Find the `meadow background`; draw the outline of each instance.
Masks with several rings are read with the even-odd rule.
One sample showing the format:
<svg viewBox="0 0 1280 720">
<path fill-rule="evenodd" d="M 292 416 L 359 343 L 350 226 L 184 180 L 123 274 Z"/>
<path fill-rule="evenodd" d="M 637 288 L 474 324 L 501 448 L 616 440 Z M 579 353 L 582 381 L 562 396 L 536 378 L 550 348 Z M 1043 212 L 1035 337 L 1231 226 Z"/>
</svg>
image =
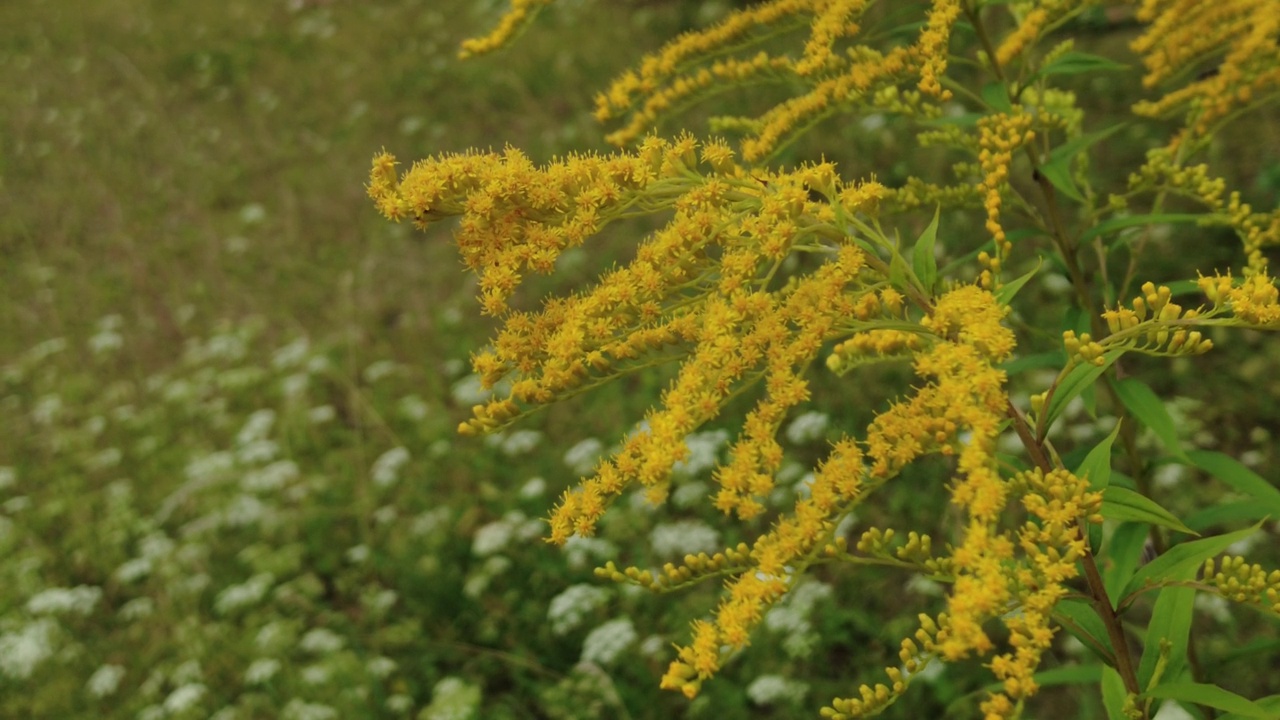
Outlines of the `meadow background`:
<svg viewBox="0 0 1280 720">
<path fill-rule="evenodd" d="M 596 581 L 591 570 L 607 561 L 648 566 L 740 541 L 705 505 L 710 469 L 734 427 L 732 422 L 698 435 L 667 507 L 625 502 L 595 537 L 558 549 L 540 542 L 552 500 L 633 425 L 666 381 L 660 373 L 583 397 L 484 441 L 457 438 L 453 427 L 482 396 L 466 358 L 489 337 L 445 228 L 421 234 L 379 218 L 363 191 L 369 159 L 382 146 L 403 158 L 511 143 L 540 161 L 562 151 L 605 148 L 590 113 L 592 93 L 667 37 L 725 14 L 730 2 L 560 2 L 511 50 L 460 64 L 456 44 L 490 25 L 505 4 L 496 1 L 48 2 L 9 0 L 0 13 L 0 718 L 240 718 L 786 718 L 803 716 L 896 659 L 897 641 L 943 589 L 887 571 L 819 571 L 768 617 L 755 643 L 692 703 L 656 685 L 690 619 L 711 607 L 713 587 L 661 599 Z M 1280 427 L 1280 345 L 1262 334 L 1235 334 L 1212 359 L 1149 366 L 1191 444 L 1231 452 L 1274 483 L 1280 468 L 1271 428 Z M 824 399 L 786 428 L 790 460 L 776 502 L 784 506 L 838 428 L 856 428 L 907 379 L 906 368 L 888 368 L 815 394 Z M 1201 653 L 1214 681 L 1251 696 L 1280 692 L 1280 680 L 1232 653 L 1280 644 L 1274 622 L 1206 605 Z M 1234 124 L 1211 160 L 1257 207 L 1274 207 L 1280 190 L 1280 130 L 1274 111 Z M 794 157 L 826 148 L 850 176 L 873 169 L 890 183 L 924 161 L 884 120 L 825 125 Z M 939 667 L 892 712 L 898 717 L 970 716 L 977 705 L 981 667 Z M 946 515 L 944 493 L 918 492 L 940 467 L 922 463 L 861 523 L 925 529 Z M 1192 227 L 1156 239 L 1171 248 L 1155 279 L 1239 260 L 1233 238 L 1196 236 Z M 620 227 L 598 248 L 572 253 L 542 290 L 575 286 L 625 250 L 642 225 Z M 1173 465 L 1158 477 L 1164 504 L 1187 515 L 1225 491 Z M 1070 687 L 1045 689 L 1046 717 L 1097 717 L 1099 699 Z M 1089 96 L 1098 113 L 1125 113 L 1133 86 L 1105 77 Z M 1118 167 L 1141 156 L 1147 138 L 1131 135 L 1107 160 Z M 1084 447 L 1109 425 L 1086 418 L 1063 444 Z M 1082 651 L 1066 640 L 1048 666 L 1072 666 Z M 1127 29 L 1107 27 L 1096 42 L 1123 48 Z M 1049 285 L 1042 300 L 1046 318 L 1065 306 Z M 1257 550 L 1276 565 L 1273 527 Z"/>
</svg>

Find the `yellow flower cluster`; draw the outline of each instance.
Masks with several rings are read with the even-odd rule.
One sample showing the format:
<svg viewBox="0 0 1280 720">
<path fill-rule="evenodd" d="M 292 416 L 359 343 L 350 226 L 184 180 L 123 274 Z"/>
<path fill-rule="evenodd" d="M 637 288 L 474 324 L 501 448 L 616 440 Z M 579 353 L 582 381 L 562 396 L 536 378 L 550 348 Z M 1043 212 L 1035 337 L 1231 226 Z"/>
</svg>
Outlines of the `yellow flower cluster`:
<svg viewBox="0 0 1280 720">
<path fill-rule="evenodd" d="M 709 28 L 682 35 L 640 62 L 638 69 L 623 74 L 596 98 L 596 118 L 603 121 L 627 116 L 625 124 L 607 137 L 610 142 L 622 146 L 642 136 L 664 115 L 706 93 L 750 82 L 805 82 L 810 89 L 767 110 L 754 121 L 736 120 L 735 125 L 753 132 L 742 144 L 743 159 L 754 162 L 767 156 L 800 130 L 842 107 L 861 106 L 898 109 L 905 112 L 936 114 L 937 110 L 922 110 L 918 97 L 883 93 L 911 80 L 923 94 L 943 99 L 951 95 L 941 87 L 940 79 L 946 67 L 950 31 L 961 11 L 960 0 L 936 0 L 917 43 L 883 52 L 858 44 L 840 51 L 839 44 L 858 36 L 861 18 L 870 0 L 773 0 L 737 10 Z M 775 33 L 798 25 L 802 17 L 808 17 L 808 37 L 800 56 L 776 55 L 755 48 Z"/>
<path fill-rule="evenodd" d="M 1019 17 L 1017 27 L 1004 38 L 996 50 L 995 61 L 997 67 L 1003 68 L 1037 41 L 1050 25 L 1081 4 L 1081 0 L 1040 0 Z"/>
<path fill-rule="evenodd" d="M 1181 326 L 1202 316 L 1202 309 L 1184 309 L 1181 305 L 1171 302 L 1172 294 L 1171 288 L 1147 282 L 1141 286 L 1141 295 L 1134 298 L 1129 307 L 1121 306 L 1103 312 L 1102 316 L 1111 334 L 1103 343 L 1096 342 L 1087 332 L 1077 337 L 1073 331 L 1064 331 L 1064 345 L 1068 356 L 1080 361 L 1102 365 L 1105 361 L 1103 355 L 1107 345 L 1124 344 L 1131 349 L 1151 355 L 1177 355 L 1202 354 L 1212 349 L 1213 343 L 1199 332 Z M 1202 279 L 1202 286 L 1209 279 Z"/>
<path fill-rule="evenodd" d="M 1248 276 L 1238 285 L 1233 284 L 1230 272 L 1225 276 L 1201 277 L 1198 281 L 1199 287 L 1214 304 L 1215 309 L 1227 306 L 1234 317 L 1238 318 L 1253 326 L 1273 328 L 1280 327 L 1280 290 L 1276 286 L 1274 280 L 1264 270 Z"/>
<path fill-rule="evenodd" d="M 1280 32 L 1280 7 L 1275 0 L 1225 0 L 1209 3 L 1198 0 L 1143 0 L 1137 17 L 1148 24 L 1146 31 L 1133 42 L 1133 49 L 1142 55 L 1147 72 L 1142 82 L 1149 88 L 1197 67 L 1208 57 L 1222 57 L 1215 69 L 1198 73 L 1192 81 L 1157 100 L 1140 102 L 1133 108 L 1137 114 L 1153 117 L 1162 116 L 1177 108 L 1187 108 L 1189 137 L 1179 139 L 1195 141 L 1210 136 L 1215 125 L 1236 111 L 1280 88 L 1280 48 L 1276 39 Z"/>
<path fill-rule="evenodd" d="M 714 675 L 726 655 L 748 644 L 752 628 L 759 623 L 768 607 L 789 590 L 795 573 L 801 572 L 829 542 L 835 525 L 834 520 L 849 511 L 864 493 L 865 468 L 862 453 L 856 442 L 846 438 L 837 443 L 828 457 L 816 470 L 809 497 L 798 500 L 792 513 L 778 521 L 769 532 L 757 539 L 751 549 L 749 566 L 741 570 L 730 583 L 712 621 L 698 620 L 693 623 L 691 644 L 678 648 L 678 658 L 671 663 L 660 684 L 664 689 L 679 690 L 692 699 L 699 692 L 702 682 Z"/>
<path fill-rule="evenodd" d="M 1129 177 L 1130 189 L 1151 188 L 1167 188 L 1201 202 L 1214 213 L 1205 217 L 1206 224 L 1220 224 L 1232 228 L 1241 239 L 1249 271 L 1255 272 L 1265 267 L 1267 261 L 1261 252 L 1263 247 L 1280 244 L 1280 208 L 1267 212 L 1255 212 L 1251 206 L 1243 201 L 1238 191 L 1233 191 L 1224 199 L 1226 185 L 1223 179 L 1210 176 L 1208 166 L 1204 164 L 1182 167 L 1176 163 L 1173 152 L 1166 147 L 1150 151 L 1143 166 Z"/>
<path fill-rule="evenodd" d="M 486 36 L 466 40 L 462 43 L 459 57 L 465 58 L 490 52 L 499 49 L 505 45 L 532 20 L 537 11 L 542 7 L 551 4 L 552 0 L 511 0 L 511 7 L 500 20 L 497 26 Z"/>
<path fill-rule="evenodd" d="M 1259 564 L 1249 564 L 1245 558 L 1227 556 L 1217 563 L 1212 559 L 1206 561 L 1202 574 L 1203 582 L 1212 586 L 1225 598 L 1235 602 L 1260 605 L 1280 616 L 1280 570 L 1267 571 Z"/>
<path fill-rule="evenodd" d="M 1018 106 L 1012 114 L 1003 113 L 985 116 L 979 121 L 979 161 L 982 171 L 982 178 L 979 187 L 987 217 L 986 226 L 994 241 L 994 255 L 983 252 L 979 258 L 984 267 L 980 280 L 980 286 L 990 289 L 999 288 L 1002 263 L 1013 248 L 1007 239 L 1001 222 L 1002 194 L 1007 190 L 1014 152 L 1034 139 L 1035 133 L 1031 129 L 1032 115 L 1022 112 Z"/>
</svg>

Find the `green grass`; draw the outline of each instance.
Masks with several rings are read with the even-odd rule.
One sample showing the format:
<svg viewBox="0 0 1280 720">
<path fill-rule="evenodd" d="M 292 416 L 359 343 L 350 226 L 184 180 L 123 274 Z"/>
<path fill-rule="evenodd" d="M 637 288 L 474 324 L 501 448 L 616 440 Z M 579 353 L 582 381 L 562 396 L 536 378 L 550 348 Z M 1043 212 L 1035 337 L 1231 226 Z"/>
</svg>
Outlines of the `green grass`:
<svg viewBox="0 0 1280 720">
<path fill-rule="evenodd" d="M 0 4 L 0 449 L 0 716 L 90 718 L 444 718 L 449 702 L 481 705 L 476 718 L 787 718 L 805 714 L 891 663 L 913 612 L 938 609 L 938 598 L 888 572 L 849 576 L 819 568 L 814 592 L 755 640 L 693 704 L 656 686 L 688 621 L 713 603 L 712 586 L 658 599 L 598 583 L 590 571 L 608 559 L 643 565 L 665 562 L 651 541 L 651 529 L 683 520 L 711 527 L 716 515 L 700 505 L 644 510 L 625 501 L 605 521 L 599 542 L 564 551 L 542 544 L 536 520 L 576 475 L 561 455 L 584 438 L 611 445 L 639 419 L 664 382 L 655 374 L 551 409 L 497 442 L 459 440 L 452 429 L 466 415 L 466 357 L 489 336 L 444 228 L 422 235 L 379 218 L 362 188 L 370 157 L 382 146 L 407 160 L 439 152 L 516 144 L 535 158 L 604 146 L 590 115 L 592 93 L 662 39 L 725 10 L 727 3 L 563 3 L 518 44 L 502 54 L 458 64 L 455 43 L 491 23 L 500 2 L 372 2 L 81 3 L 14 0 Z M 1195 365 L 1169 377 L 1233 452 L 1255 451 L 1259 467 L 1277 467 L 1266 435 L 1251 429 L 1275 422 L 1275 342 L 1252 337 L 1208 386 L 1197 385 Z M 983 670 L 959 663 L 914 691 L 901 707 L 918 717 L 971 714 Z M 942 495 L 913 492 L 938 474 L 927 464 L 904 477 L 904 489 L 860 521 L 928 527 L 947 515 Z M 1276 201 L 1275 159 L 1228 140 L 1215 161 L 1243 178 L 1255 202 Z M 892 138 L 830 128 L 851 168 L 893 166 Z M 842 408 L 849 391 L 830 378 L 820 380 L 834 430 L 864 427 L 872 407 Z M 626 252 L 626 227 L 548 287 L 584 282 L 594 266 Z M 1096 699 L 1046 690 L 1060 717 L 1089 717 Z M 597 648 L 581 663 L 591 630 L 605 626 L 620 643 L 628 637 L 634 636 L 617 656 Z M 879 404 L 905 386 L 901 368 L 867 377 Z M 548 618 L 553 599 L 577 584 L 582 600 L 559 628 Z M 748 700 L 747 688 L 772 674 L 788 678 L 770 705 Z M 1248 668 L 1234 671 L 1242 686 L 1276 692 L 1275 679 Z M 801 470 L 824 452 L 821 439 L 789 446 Z M 1256 626 L 1233 619 L 1215 631 L 1222 638 Z M 678 482 L 695 497 L 707 472 Z M 1255 137 L 1274 139 L 1275 126 L 1257 120 Z"/>
</svg>

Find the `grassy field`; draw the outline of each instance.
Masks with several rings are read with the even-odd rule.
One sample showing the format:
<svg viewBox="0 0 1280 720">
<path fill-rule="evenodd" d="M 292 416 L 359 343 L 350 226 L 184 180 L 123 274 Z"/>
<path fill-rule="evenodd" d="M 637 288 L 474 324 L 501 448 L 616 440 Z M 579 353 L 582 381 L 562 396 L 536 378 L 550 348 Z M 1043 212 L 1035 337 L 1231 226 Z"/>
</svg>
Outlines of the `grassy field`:
<svg viewBox="0 0 1280 720">
<path fill-rule="evenodd" d="M 0 5 L 0 580 L 0 718 L 423 718 L 790 718 L 853 689 L 854 678 L 896 662 L 896 642 L 939 589 L 874 571 L 852 583 L 823 572 L 794 595 L 744 654 L 693 704 L 656 686 L 688 619 L 710 607 L 714 587 L 660 600 L 596 582 L 591 570 L 611 558 L 644 565 L 738 542 L 699 500 L 726 433 L 703 434 L 669 508 L 630 507 L 610 517 L 599 538 L 558 549 L 540 543 L 550 502 L 638 419 L 664 383 L 661 376 L 597 393 L 486 441 L 461 441 L 453 428 L 480 396 L 466 358 L 489 337 L 445 229 L 419 234 L 378 217 L 364 191 L 369 158 L 383 146 L 405 160 L 464 148 L 516 145 L 538 160 L 572 149 L 603 149 L 603 132 L 590 118 L 592 93 L 664 38 L 726 12 L 728 2 L 563 3 L 508 52 L 459 64 L 456 43 L 491 23 L 504 3 L 466 1 L 95 2 L 11 0 Z M 1280 468 L 1267 428 L 1280 422 L 1275 341 L 1251 336 L 1213 383 L 1196 387 L 1194 365 L 1163 379 L 1187 392 L 1186 413 L 1260 468 Z M 1276 203 L 1278 127 L 1264 118 L 1246 126 L 1261 154 L 1244 141 L 1224 143 L 1219 161 L 1246 184 L 1255 202 Z M 911 717 L 970 716 L 982 671 L 976 666 L 950 668 L 909 699 Z M 789 487 L 824 450 L 826 423 L 857 427 L 867 409 L 810 417 L 819 429 L 790 435 Z M 944 496 L 904 492 L 878 511 L 907 527 L 946 515 Z M 573 286 L 626 245 L 580 253 L 557 281 Z M 1047 691 L 1066 718 L 1100 712 L 1097 699 Z M 876 166 L 894 168 L 893 146 L 863 137 Z M 1274 678 L 1244 667 L 1241 683 L 1276 691 Z M 836 151 L 862 163 L 853 143 Z M 823 136 L 844 143 L 848 128 Z"/>
</svg>

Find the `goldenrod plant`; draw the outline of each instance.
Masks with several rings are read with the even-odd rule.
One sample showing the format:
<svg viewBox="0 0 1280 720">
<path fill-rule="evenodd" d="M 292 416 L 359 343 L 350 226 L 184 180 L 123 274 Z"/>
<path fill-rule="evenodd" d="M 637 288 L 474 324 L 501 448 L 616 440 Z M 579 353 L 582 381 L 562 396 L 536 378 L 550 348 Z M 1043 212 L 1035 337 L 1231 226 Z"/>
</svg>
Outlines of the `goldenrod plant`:
<svg viewBox="0 0 1280 720">
<path fill-rule="evenodd" d="M 1275 0 L 1146 0 L 1130 2 L 936 0 L 904 5 L 863 0 L 770 0 L 747 5 L 648 54 L 596 97 L 596 112 L 617 152 L 572 154 L 538 165 L 517 148 L 435 155 L 402 170 L 391 153 L 376 154 L 367 190 L 382 215 L 420 228 L 451 221 L 462 260 L 477 277 L 480 310 L 500 324 L 491 342 L 471 357 L 485 388 L 501 389 L 457 428 L 465 436 L 502 430 L 538 409 L 632 374 L 678 368 L 639 428 L 562 495 L 549 517 L 551 543 L 591 536 L 615 499 L 636 489 L 653 504 L 668 499 L 673 467 L 690 455 L 686 438 L 720 418 L 729 404 L 749 407 L 707 499 L 744 540 L 653 569 L 605 563 L 596 576 L 665 594 L 701 582 L 724 583 L 717 607 L 694 621 L 659 684 L 692 698 L 747 646 L 765 614 L 818 566 L 888 566 L 950 586 L 932 611 L 920 615 L 882 678 L 850 678 L 852 691 L 821 709 L 821 717 L 843 720 L 885 712 L 932 663 L 979 662 L 990 674 L 979 714 L 987 719 L 1028 717 L 1046 676 L 1041 662 L 1068 633 L 1086 646 L 1098 671 L 1075 679 L 1097 683 L 1110 718 L 1150 718 L 1162 699 L 1236 717 L 1278 717 L 1280 696 L 1248 699 L 1202 679 L 1191 628 L 1199 592 L 1280 616 L 1280 571 L 1221 554 L 1280 515 L 1280 491 L 1225 454 L 1188 449 L 1134 356 L 1185 359 L 1211 352 L 1235 329 L 1280 330 L 1280 292 L 1268 271 L 1268 252 L 1280 243 L 1280 211 L 1253 208 L 1205 162 L 1215 139 L 1241 117 L 1280 95 L 1280 3 Z M 772 502 L 785 455 L 779 430 L 810 401 L 817 373 L 853 378 L 881 362 L 910 364 L 911 387 L 888 389 L 869 426 L 844 428 L 788 508 Z M 908 128 L 918 146 L 945 149 L 954 162 L 894 180 L 845 175 L 833 162 L 795 150 L 801 136 L 870 116 Z M 948 477 L 915 493 L 948 493 L 953 514 L 936 534 L 871 526 L 850 538 L 845 520 L 870 505 L 925 456 L 941 456 Z M 636 237 L 634 256 L 584 288 L 535 303 L 518 292 L 528 275 L 552 273 L 566 250 L 595 243 L 606 225 L 640 216 L 659 217 L 658 228 Z M 1150 493 L 1154 459 L 1203 469 L 1248 497 L 1234 527 L 1191 528 Z M 1181 268 L 1177 277 L 1147 277 L 1151 229 L 1177 223 L 1234 232 L 1242 247 L 1233 266 Z M 1074 90 L 1082 77 L 1137 73 L 1145 90 L 1123 124 L 1097 126 Z M 1065 279 L 1076 313 L 1052 334 L 1028 326 L 1030 288 L 1049 275 Z M 1089 159 L 1135 124 L 1160 137 L 1125 179 L 1097 174 Z M 1116 416 L 1114 429 L 1085 452 L 1060 451 L 1068 406 L 1079 399 Z M 763 106 L 670 133 L 685 111 L 727 91 L 762 86 Z M 498 51 L 531 24 L 549 0 L 516 0 L 489 36 L 464 42 L 462 56 Z M 1083 49 L 1089 24 L 1137 26 L 1128 45 Z M 1049 362 L 1057 373 L 1037 388 L 1028 370 Z M 1160 441 L 1154 447 L 1137 442 L 1146 430 Z"/>
</svg>

